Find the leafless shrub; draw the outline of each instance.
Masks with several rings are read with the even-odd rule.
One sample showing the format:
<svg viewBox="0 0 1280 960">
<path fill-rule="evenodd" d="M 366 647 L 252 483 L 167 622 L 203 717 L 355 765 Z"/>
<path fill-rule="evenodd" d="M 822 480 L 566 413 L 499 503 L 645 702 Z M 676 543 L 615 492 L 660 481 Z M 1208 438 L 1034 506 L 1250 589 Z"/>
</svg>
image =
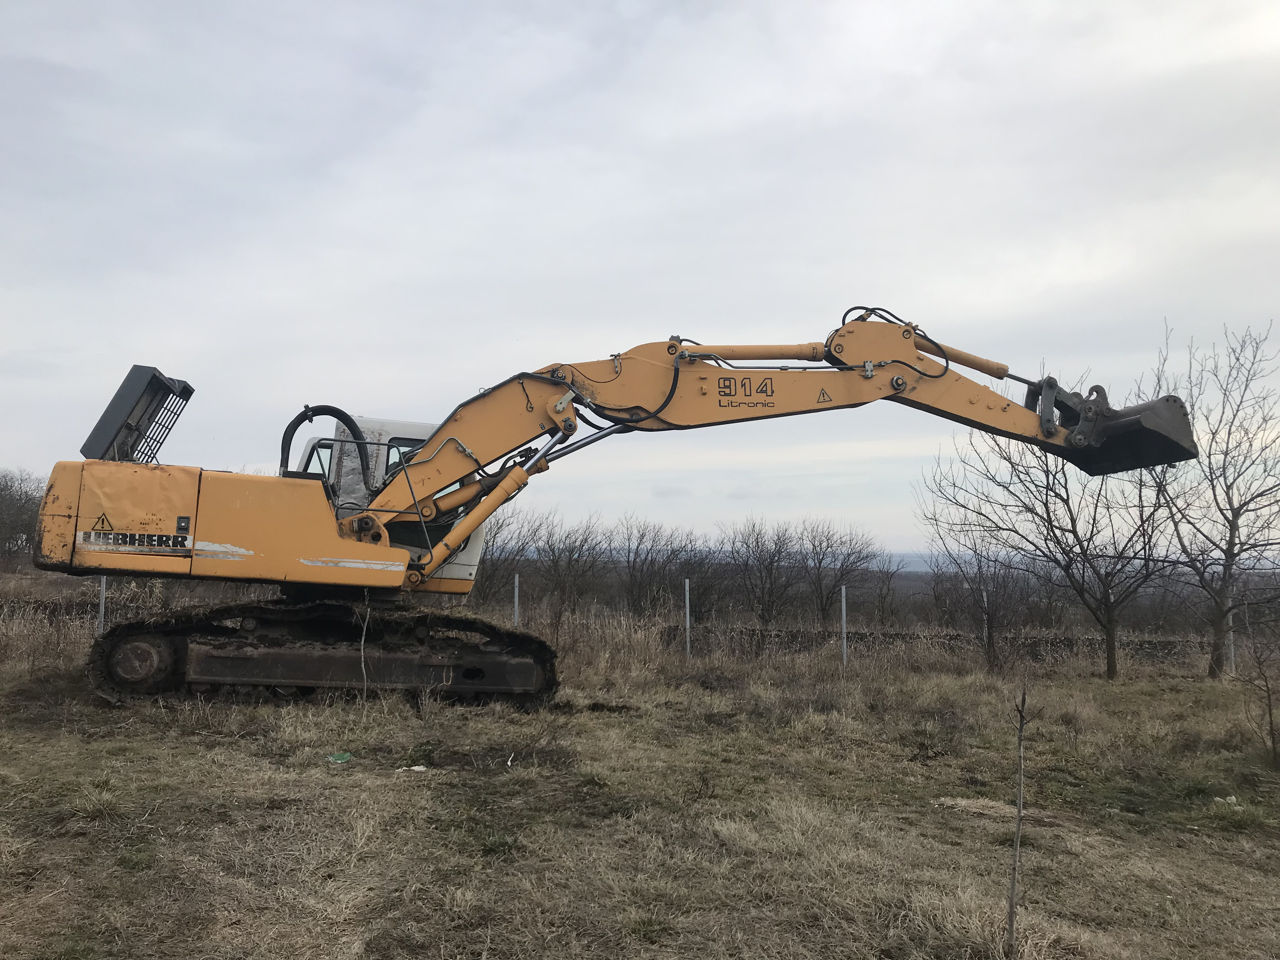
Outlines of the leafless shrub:
<svg viewBox="0 0 1280 960">
<path fill-rule="evenodd" d="M 45 481 L 24 470 L 0 470 L 0 569 L 13 570 L 24 559 L 29 557 L 34 543 L 39 506 L 44 492 Z"/>
<path fill-rule="evenodd" d="M 1034 578 L 1019 567 L 1020 559 L 1016 554 L 991 543 L 969 530 L 950 530 L 934 526 L 934 548 L 928 560 L 932 576 L 931 588 L 937 604 L 936 613 L 944 624 L 973 630 L 979 635 L 988 671 L 997 672 L 1003 668 L 1007 653 L 998 638 L 1025 622 L 1028 606 L 1036 591 Z M 931 526 L 937 514 L 925 511 L 926 522 Z"/>
<path fill-rule="evenodd" d="M 644 616 L 671 608 L 674 591 L 684 578 L 679 575 L 692 565 L 688 562 L 699 553 L 702 545 L 699 537 L 691 531 L 670 529 L 656 522 L 629 515 L 622 517 L 616 532 L 617 573 L 624 607 L 631 615 Z"/>
<path fill-rule="evenodd" d="M 609 559 L 613 533 L 595 516 L 575 524 L 566 524 L 559 516 L 551 515 L 544 519 L 537 536 L 530 544 L 531 555 L 537 562 L 537 585 L 548 610 L 548 618 L 552 637 L 558 637 L 566 615 L 577 611 L 593 579 L 601 573 Z"/>
<path fill-rule="evenodd" d="M 549 518 L 543 514 L 526 512 L 516 508 L 498 511 L 486 521 L 484 549 L 471 595 L 472 602 L 482 607 L 496 602 L 512 590 L 514 575 L 529 564 L 534 555 L 534 546 L 541 538 Z"/>
<path fill-rule="evenodd" d="M 831 521 L 823 518 L 807 518 L 802 523 L 797 534 L 796 553 L 804 588 L 818 622 L 824 624 L 830 623 L 839 600 L 842 586 L 860 590 L 872 581 L 872 564 L 883 556 L 879 546 L 869 534 L 852 527 L 839 527 Z"/>
<path fill-rule="evenodd" d="M 1026 690 L 1024 685 L 1019 700 L 1015 702 L 1017 742 L 1016 808 L 1015 827 L 1013 840 L 1009 891 L 1007 899 L 1006 933 L 1003 945 L 1004 956 L 1015 960 L 1019 955 L 1019 945 L 1016 934 L 1016 922 L 1018 903 L 1018 885 L 1020 870 L 1020 846 L 1024 817 L 1025 758 L 1025 737 L 1027 726 L 1040 716 L 1042 709 L 1028 713 Z"/>
<path fill-rule="evenodd" d="M 873 604 L 875 622 L 882 625 L 900 624 L 899 602 L 901 598 L 896 588 L 900 575 L 906 570 L 906 564 L 902 559 L 887 553 L 880 553 L 871 562 L 869 582 Z"/>
<path fill-rule="evenodd" d="M 1248 707 L 1248 719 L 1251 727 L 1266 750 L 1273 768 L 1280 769 L 1280 704 L 1280 625 L 1270 622 L 1252 631 L 1246 646 L 1243 668 L 1236 675 L 1237 679 L 1251 689 L 1254 695 Z"/>
<path fill-rule="evenodd" d="M 702 537 L 696 537 L 675 570 L 675 582 L 682 590 L 685 579 L 689 583 L 691 615 L 694 624 L 719 619 L 728 603 L 734 583 L 719 542 Z"/>
<path fill-rule="evenodd" d="M 738 524 L 726 527 L 722 531 L 724 554 L 733 579 L 741 592 L 744 603 L 762 626 L 769 626 L 778 620 L 791 601 L 801 578 L 797 555 L 799 540 L 794 528 L 783 522 L 770 525 L 757 518 L 750 518 Z"/>
</svg>

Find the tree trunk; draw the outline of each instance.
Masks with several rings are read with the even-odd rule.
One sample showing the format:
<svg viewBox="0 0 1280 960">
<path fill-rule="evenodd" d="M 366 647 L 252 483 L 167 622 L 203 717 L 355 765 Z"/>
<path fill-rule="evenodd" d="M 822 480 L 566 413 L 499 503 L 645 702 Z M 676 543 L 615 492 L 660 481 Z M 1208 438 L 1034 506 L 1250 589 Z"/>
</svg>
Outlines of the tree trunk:
<svg viewBox="0 0 1280 960">
<path fill-rule="evenodd" d="M 1118 678 L 1117 634 L 1119 629 L 1113 619 L 1108 621 L 1104 629 L 1106 661 L 1106 678 L 1111 681 Z"/>
<path fill-rule="evenodd" d="M 1228 675 L 1236 675 L 1236 658 L 1234 624 L 1235 607 L 1228 609 L 1224 618 L 1224 652 L 1225 656 L 1224 665 Z"/>
<path fill-rule="evenodd" d="M 1230 612 L 1215 610 L 1211 625 L 1210 649 L 1208 675 L 1212 679 L 1220 679 L 1228 673 L 1228 644 L 1232 628 Z"/>
<path fill-rule="evenodd" d="M 981 594 L 982 598 L 982 610 L 983 642 L 987 671 L 993 674 L 999 673 L 1001 667 L 999 653 L 996 642 L 994 622 L 989 608 L 987 591 L 983 589 Z"/>
<path fill-rule="evenodd" d="M 1271 682 L 1265 668 L 1260 663 L 1258 671 L 1263 682 L 1264 703 L 1267 725 L 1267 734 L 1271 751 L 1272 768 L 1280 770 L 1280 745 L 1275 714 L 1275 694 L 1271 686 Z"/>
</svg>

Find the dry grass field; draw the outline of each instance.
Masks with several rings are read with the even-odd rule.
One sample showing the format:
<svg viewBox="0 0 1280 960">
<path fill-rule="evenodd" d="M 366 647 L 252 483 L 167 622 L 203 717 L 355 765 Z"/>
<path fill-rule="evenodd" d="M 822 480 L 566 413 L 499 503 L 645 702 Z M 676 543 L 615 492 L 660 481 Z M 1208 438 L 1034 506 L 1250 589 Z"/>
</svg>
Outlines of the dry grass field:
<svg viewBox="0 0 1280 960">
<path fill-rule="evenodd" d="M 1245 716 L 1243 688 L 1201 680 L 1201 664 L 1127 667 L 1120 683 L 1099 679 L 1093 664 L 1065 662 L 996 680 L 979 672 L 978 659 L 923 641 L 859 652 L 843 676 L 834 649 L 741 662 L 718 655 L 692 661 L 661 645 L 659 626 L 606 618 L 570 623 L 559 642 L 563 688 L 554 705 L 527 715 L 503 706 L 412 705 L 398 697 L 259 705 L 185 700 L 113 707 L 91 695 L 79 671 L 93 626 L 82 605 L 8 606 L 0 622 L 0 958 L 308 958 L 745 957 L 987 958 L 1000 956 L 1012 832 L 1015 758 L 1011 703 L 1023 678 L 1040 717 L 1030 728 L 1020 948 L 1024 958 L 1277 957 L 1280 945 L 1280 779 L 1266 768 Z"/>
</svg>

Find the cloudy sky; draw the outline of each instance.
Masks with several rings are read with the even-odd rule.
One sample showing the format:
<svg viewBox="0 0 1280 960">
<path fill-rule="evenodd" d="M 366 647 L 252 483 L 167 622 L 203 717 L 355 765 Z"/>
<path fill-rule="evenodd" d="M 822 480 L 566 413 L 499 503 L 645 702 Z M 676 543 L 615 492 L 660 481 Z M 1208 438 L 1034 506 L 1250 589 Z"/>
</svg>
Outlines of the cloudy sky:
<svg viewBox="0 0 1280 960">
<path fill-rule="evenodd" d="M 1122 395 L 1153 361 L 1166 324 L 1177 342 L 1272 319 L 1280 301 L 1280 9 L 1274 2 L 870 3 L 745 2 L 295 3 L 55 2 L 0 5 L 0 387 L 5 465 L 44 473 L 56 459 L 72 459 L 130 363 L 150 364 L 196 385 L 196 396 L 162 452 L 165 461 L 234 469 L 273 463 L 280 429 L 303 404 L 334 403 L 360 415 L 431 421 L 479 389 L 525 368 L 597 358 L 676 333 L 709 343 L 822 340 L 851 303 L 882 303 L 942 341 L 1010 363 L 1016 372 L 1101 382 Z M 910 488 L 954 428 L 917 412 L 886 404 L 853 411 L 686 433 L 615 438 L 560 463 L 529 486 L 524 505 L 610 519 L 629 511 L 706 530 L 748 514 L 780 519 L 819 514 L 866 527 L 896 550 L 920 547 Z"/>
</svg>

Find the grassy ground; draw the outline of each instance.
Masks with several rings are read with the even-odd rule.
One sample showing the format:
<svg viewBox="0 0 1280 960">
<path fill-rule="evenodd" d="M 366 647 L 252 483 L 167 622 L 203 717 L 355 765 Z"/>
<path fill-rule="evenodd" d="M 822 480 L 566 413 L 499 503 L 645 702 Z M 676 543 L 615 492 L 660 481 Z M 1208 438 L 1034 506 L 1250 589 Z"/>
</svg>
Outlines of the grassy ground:
<svg viewBox="0 0 1280 960">
<path fill-rule="evenodd" d="M 999 956 L 1011 843 L 1014 754 L 1011 704 L 1020 680 L 986 678 L 964 657 L 921 644 L 863 654 L 843 677 L 833 650 L 746 663 L 663 650 L 656 628 L 618 620 L 572 625 L 560 640 L 564 688 L 555 705 L 535 713 L 427 704 L 419 714 L 401 699 L 261 706 L 183 701 L 112 708 L 89 694 L 77 670 L 92 627 L 88 620 L 26 611 L 0 619 L 0 957 L 13 958 L 787 957 L 970 958 Z M 1064 664 L 1029 675 L 1029 701 L 1042 712 L 1028 739 L 1028 817 L 1019 939 L 1023 957 L 1276 957 L 1280 946 L 1280 782 L 1263 766 L 1235 686 L 1200 680 L 1198 668 L 1128 668 L 1128 679 L 1110 685 L 1082 665 Z"/>
</svg>

